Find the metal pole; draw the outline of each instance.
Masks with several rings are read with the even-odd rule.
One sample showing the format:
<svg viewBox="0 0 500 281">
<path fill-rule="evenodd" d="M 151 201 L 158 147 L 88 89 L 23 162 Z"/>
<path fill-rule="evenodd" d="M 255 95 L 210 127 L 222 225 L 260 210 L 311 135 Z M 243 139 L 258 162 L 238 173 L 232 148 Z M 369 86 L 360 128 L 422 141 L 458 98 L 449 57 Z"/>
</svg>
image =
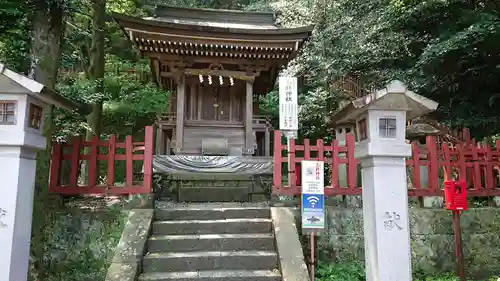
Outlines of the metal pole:
<svg viewBox="0 0 500 281">
<path fill-rule="evenodd" d="M 311 252 L 310 254 L 311 256 L 310 261 L 311 259 L 310 271 L 311 281 L 314 281 L 315 279 L 315 234 L 312 232 L 311 231 L 310 238 L 310 243 Z"/>
<path fill-rule="evenodd" d="M 464 262 L 461 233 L 460 218 L 460 211 L 458 210 L 453 210 L 452 213 L 452 217 L 455 245 L 456 258 L 457 274 L 460 279 L 460 281 L 466 281 L 465 277 Z"/>
</svg>

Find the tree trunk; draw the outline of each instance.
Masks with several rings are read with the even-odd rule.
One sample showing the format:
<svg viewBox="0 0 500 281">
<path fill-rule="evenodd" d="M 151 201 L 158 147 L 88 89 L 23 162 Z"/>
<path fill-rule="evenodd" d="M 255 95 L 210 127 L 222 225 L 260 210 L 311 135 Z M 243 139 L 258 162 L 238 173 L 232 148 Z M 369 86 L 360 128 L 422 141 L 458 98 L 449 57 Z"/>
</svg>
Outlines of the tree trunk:
<svg viewBox="0 0 500 281">
<path fill-rule="evenodd" d="M 29 73 L 29 77 L 50 88 L 54 88 L 57 80 L 57 75 L 60 64 L 62 37 L 64 33 L 65 27 L 63 19 L 65 12 L 62 5 L 52 4 L 48 1 L 44 0 L 34 0 L 32 14 L 31 49 L 31 60 Z M 51 142 L 53 126 L 52 116 L 53 108 L 49 108 L 45 113 L 44 130 L 43 134 L 47 139 L 47 149 L 38 153 L 37 160 L 36 187 L 32 231 L 31 256 L 32 254 L 34 272 L 38 281 L 44 281 L 47 276 L 46 272 L 47 266 L 44 261 L 45 252 L 44 250 L 47 239 L 45 232 L 46 227 L 51 223 L 49 215 L 51 206 L 48 188 L 51 146 Z"/>
<path fill-rule="evenodd" d="M 90 57 L 89 63 L 88 78 L 96 81 L 96 86 L 95 90 L 97 94 L 104 95 L 104 84 L 105 58 L 105 15 L 106 0 L 92 0 L 93 17 L 92 24 L 92 40 L 89 57 Z M 103 100 L 101 98 L 92 105 L 93 109 L 92 113 L 88 116 L 87 121 L 92 130 L 87 133 L 87 139 L 88 139 L 94 136 L 100 136 L 102 128 L 101 128 Z"/>
<path fill-rule="evenodd" d="M 87 122 L 92 130 L 87 131 L 86 140 L 90 140 L 95 136 L 100 137 L 102 129 L 101 125 L 102 121 L 103 100 L 104 90 L 105 54 L 105 32 L 106 24 L 105 20 L 106 14 L 105 10 L 106 6 L 106 0 L 91 0 L 93 13 L 92 22 L 92 40 L 89 52 L 89 68 L 87 72 L 89 79 L 95 81 L 96 85 L 95 90 L 95 94 L 101 97 L 92 104 L 92 112 L 87 117 Z M 89 165 L 83 165 L 84 177 L 84 181 L 88 181 L 89 170 Z M 98 182 L 99 172 L 94 173 L 96 178 L 96 182 Z M 86 153 L 89 153 L 89 149 L 86 149 Z"/>
</svg>

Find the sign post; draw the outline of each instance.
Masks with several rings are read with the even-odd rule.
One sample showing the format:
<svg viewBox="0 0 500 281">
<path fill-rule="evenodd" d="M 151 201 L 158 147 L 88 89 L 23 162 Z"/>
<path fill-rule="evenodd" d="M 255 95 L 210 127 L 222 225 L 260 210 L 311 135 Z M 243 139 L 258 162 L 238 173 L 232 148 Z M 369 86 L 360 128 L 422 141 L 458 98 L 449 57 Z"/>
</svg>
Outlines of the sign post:
<svg viewBox="0 0 500 281">
<path fill-rule="evenodd" d="M 302 233 L 310 235 L 311 251 L 311 280 L 314 280 L 315 250 L 315 234 L 325 229 L 325 211 L 324 188 L 324 161 L 308 161 L 306 160 L 301 162 L 302 185 L 301 209 L 302 227 Z"/>
<path fill-rule="evenodd" d="M 291 186 L 292 181 L 291 168 L 296 163 L 291 163 L 290 156 L 290 139 L 294 139 L 297 137 L 298 125 L 298 109 L 297 86 L 297 77 L 279 77 L 279 124 L 280 130 L 286 138 L 287 143 L 288 173 L 287 177 L 288 181 L 288 186 Z"/>
<path fill-rule="evenodd" d="M 289 135 L 296 139 L 298 128 L 298 109 L 297 86 L 297 77 L 279 77 L 279 118 L 280 130 Z"/>
<path fill-rule="evenodd" d="M 444 182 L 445 204 L 445 208 L 452 211 L 452 219 L 455 242 L 456 261 L 457 269 L 457 274 L 460 280 L 461 281 L 466 281 L 465 273 L 464 258 L 463 251 L 461 234 L 460 215 L 462 211 L 468 210 L 467 197 L 467 188 L 465 180 L 456 181 L 448 180 Z"/>
</svg>

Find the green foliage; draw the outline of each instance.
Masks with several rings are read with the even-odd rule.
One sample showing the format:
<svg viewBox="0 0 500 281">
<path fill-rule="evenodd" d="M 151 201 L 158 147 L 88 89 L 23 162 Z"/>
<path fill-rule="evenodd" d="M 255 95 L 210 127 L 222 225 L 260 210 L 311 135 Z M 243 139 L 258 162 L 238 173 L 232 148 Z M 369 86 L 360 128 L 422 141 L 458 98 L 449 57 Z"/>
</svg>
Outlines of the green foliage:
<svg viewBox="0 0 500 281">
<path fill-rule="evenodd" d="M 315 275 L 315 280 L 318 281 L 362 281 L 366 280 L 364 270 L 362 265 L 358 263 L 338 264 L 330 264 L 322 262 L 319 262 Z"/>
<path fill-rule="evenodd" d="M 318 111 L 318 104 L 324 104 L 333 97 L 338 100 L 346 99 L 345 93 L 332 89 L 332 82 L 346 76 L 361 77 L 363 89 L 380 87 L 392 79 L 402 80 L 417 92 L 440 103 L 440 107 L 434 115 L 440 121 L 456 126 L 469 126 L 474 136 L 481 137 L 500 132 L 500 115 L 496 109 L 500 104 L 500 82 L 497 78 L 500 74 L 500 57 L 497 48 L 500 37 L 500 6 L 497 1 L 470 1 L 454 0 L 438 1 L 392 0 L 384 1 L 378 0 L 356 1 L 347 0 L 325 1 L 283 1 L 264 0 L 255 2 L 246 9 L 259 10 L 272 10 L 280 12 L 279 22 L 286 26 L 316 24 L 313 36 L 300 55 L 288 68 L 287 73 L 300 75 L 305 78 L 304 89 L 298 94 L 308 97 L 315 95 L 315 103 L 303 102 L 301 115 L 332 114 L 329 109 Z M 313 136 L 329 134 L 327 118 L 302 119 L 304 127 L 326 128 L 303 133 Z M 335 111 L 335 103 L 330 103 Z"/>
<path fill-rule="evenodd" d="M 24 19 L 24 14 L 26 6 L 25 5 L 26 3 L 13 0 L 3 0 L 0 5 L 1 9 L 0 10 L 0 34 L 11 32 L 17 29 L 21 23 Z"/>
<path fill-rule="evenodd" d="M 141 79 L 140 74 L 145 74 L 149 72 L 147 61 L 130 62 L 111 55 L 107 57 L 106 70 L 104 81 L 105 89 L 104 93 L 95 92 L 96 81 L 88 80 L 83 73 L 74 73 L 63 76 L 57 88 L 60 93 L 73 100 L 86 103 L 91 103 L 97 100 L 103 100 L 103 135 L 116 134 L 123 135 L 130 134 L 134 135 L 142 133 L 145 126 L 152 124 L 158 113 L 166 110 L 168 94 L 151 82 L 147 76 Z M 55 121 L 59 129 L 56 133 L 56 137 L 64 139 L 71 134 L 82 134 L 88 128 L 83 117 L 58 110 Z"/>
<path fill-rule="evenodd" d="M 364 265 L 359 262 L 355 262 L 338 264 L 330 264 L 325 262 L 319 261 L 316 269 L 315 276 L 315 281 L 364 281 L 366 280 L 364 268 Z M 458 281 L 459 279 L 452 274 L 445 274 L 447 275 L 435 276 L 415 276 L 415 281 Z M 497 276 L 493 276 L 488 279 L 488 281 L 497 281 L 498 277 Z"/>
<path fill-rule="evenodd" d="M 21 2 L 13 0 L 0 1 L 0 34 L 2 38 L 0 41 L 0 61 L 10 67 L 18 71 L 24 72 L 27 69 L 29 61 L 29 33 L 30 29 L 27 14 L 27 7 L 24 2 Z"/>
<path fill-rule="evenodd" d="M 56 218 L 50 226 L 45 229 L 45 236 L 47 237 L 46 250 L 46 260 L 49 265 L 48 281 L 57 281 L 72 280 L 76 281 L 95 280 L 104 280 L 108 267 L 113 256 L 115 248 L 120 238 L 126 220 L 126 216 L 118 210 L 109 210 L 108 212 L 97 214 L 77 212 L 78 213 L 57 213 L 53 214 Z"/>
</svg>

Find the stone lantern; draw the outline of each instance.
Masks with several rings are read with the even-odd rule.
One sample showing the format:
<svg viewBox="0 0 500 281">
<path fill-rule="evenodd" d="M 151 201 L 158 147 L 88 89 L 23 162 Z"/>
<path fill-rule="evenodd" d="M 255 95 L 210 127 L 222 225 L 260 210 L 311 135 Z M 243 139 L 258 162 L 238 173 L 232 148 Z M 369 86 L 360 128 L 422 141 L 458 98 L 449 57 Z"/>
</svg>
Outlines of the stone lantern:
<svg viewBox="0 0 500 281">
<path fill-rule="evenodd" d="M 42 134 L 43 126 L 43 109 L 53 105 L 70 110 L 80 108 L 80 106 L 59 95 L 55 92 L 39 83 L 13 71 L 0 64 L 0 177 L 2 181 L 3 192 L 0 198 L 0 242 L 4 248 L 0 253 L 0 280 L 11 281 L 27 281 L 29 258 L 29 252 L 31 237 L 31 228 L 33 209 L 34 189 L 37 151 L 46 149 L 46 139 Z"/>
<path fill-rule="evenodd" d="M 364 223 L 366 276 L 367 281 L 388 281 L 392 280 L 405 281 L 412 281 L 409 225 L 408 218 L 408 196 L 405 158 L 411 156 L 411 146 L 406 141 L 406 128 L 407 120 L 429 113 L 437 108 L 437 103 L 408 90 L 401 81 L 393 81 L 383 89 L 357 99 L 348 103 L 332 118 L 335 123 L 343 124 L 347 122 L 355 122 L 358 139 L 354 155 L 361 160 L 363 213 Z"/>
</svg>

